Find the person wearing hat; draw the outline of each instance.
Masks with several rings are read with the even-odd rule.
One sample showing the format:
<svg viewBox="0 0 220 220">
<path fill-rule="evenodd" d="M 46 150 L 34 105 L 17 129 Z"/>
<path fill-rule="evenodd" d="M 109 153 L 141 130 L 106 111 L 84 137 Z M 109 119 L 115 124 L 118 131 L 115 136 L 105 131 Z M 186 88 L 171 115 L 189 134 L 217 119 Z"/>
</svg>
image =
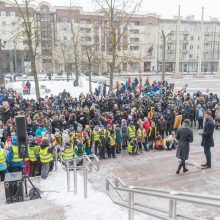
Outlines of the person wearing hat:
<svg viewBox="0 0 220 220">
<path fill-rule="evenodd" d="M 189 119 L 185 119 L 181 128 L 178 129 L 176 135 L 176 139 L 178 140 L 178 144 L 177 148 L 176 157 L 181 160 L 179 163 L 178 168 L 176 172 L 176 174 L 179 174 L 181 169 L 182 167 L 183 169 L 183 173 L 188 172 L 188 169 L 186 168 L 185 161 L 188 160 L 189 154 L 189 144 L 193 142 L 193 132 L 190 127 L 191 127 L 191 123 Z"/>
</svg>

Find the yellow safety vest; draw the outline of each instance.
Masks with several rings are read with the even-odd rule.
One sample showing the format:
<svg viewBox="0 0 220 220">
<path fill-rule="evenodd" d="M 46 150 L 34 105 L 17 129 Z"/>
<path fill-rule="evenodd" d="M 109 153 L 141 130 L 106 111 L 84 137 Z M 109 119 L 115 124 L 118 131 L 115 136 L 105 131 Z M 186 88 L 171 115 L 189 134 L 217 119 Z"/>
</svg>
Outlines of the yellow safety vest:
<svg viewBox="0 0 220 220">
<path fill-rule="evenodd" d="M 51 153 L 48 153 L 48 151 L 49 147 L 47 147 L 43 149 L 40 149 L 40 161 L 43 163 L 48 163 L 52 161 L 53 159 L 53 157 Z"/>
<path fill-rule="evenodd" d="M 137 134 L 137 135 L 139 139 L 144 138 L 146 133 L 145 129 L 140 129 L 139 127 Z"/>
<path fill-rule="evenodd" d="M 152 127 L 150 127 L 148 136 L 151 136 L 152 131 Z M 155 126 L 155 138 L 156 136 L 157 130 Z"/>
<path fill-rule="evenodd" d="M 63 159 L 66 160 L 72 160 L 74 156 L 73 146 L 66 148 L 65 149 L 63 153 Z"/>
<path fill-rule="evenodd" d="M 133 147 L 135 147 L 131 145 L 129 141 L 128 146 L 128 153 L 131 153 L 132 155 L 133 151 Z"/>
<path fill-rule="evenodd" d="M 13 156 L 12 161 L 13 162 L 20 162 L 23 160 L 19 157 L 18 150 L 18 146 L 16 146 L 12 145 Z"/>
<path fill-rule="evenodd" d="M 135 138 L 136 136 L 136 130 L 134 126 L 133 128 L 129 126 L 128 129 L 129 134 L 129 138 Z"/>
<path fill-rule="evenodd" d="M 110 145 L 113 146 L 115 145 L 115 137 L 110 136 L 109 139 L 110 137 Z"/>
<path fill-rule="evenodd" d="M 31 147 L 28 147 L 28 151 L 29 157 L 32 162 L 36 162 L 37 160 L 37 158 L 35 152 L 35 146 Z"/>
<path fill-rule="evenodd" d="M 100 136 L 99 132 L 94 131 L 93 133 L 94 137 L 94 141 L 99 141 Z"/>
<path fill-rule="evenodd" d="M 5 153 L 3 149 L 0 149 L 0 164 L 6 162 Z"/>
</svg>

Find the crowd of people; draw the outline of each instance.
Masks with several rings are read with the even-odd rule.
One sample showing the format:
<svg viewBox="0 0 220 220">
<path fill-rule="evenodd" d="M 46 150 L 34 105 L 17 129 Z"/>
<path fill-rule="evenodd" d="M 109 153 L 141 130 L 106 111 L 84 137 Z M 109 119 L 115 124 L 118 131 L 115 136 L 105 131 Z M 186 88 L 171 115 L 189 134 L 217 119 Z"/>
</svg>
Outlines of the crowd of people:
<svg viewBox="0 0 220 220">
<path fill-rule="evenodd" d="M 80 94 L 77 99 L 74 95 L 64 91 L 58 95 L 47 96 L 36 101 L 32 100 L 24 99 L 21 94 L 12 89 L 1 89 L 0 94 L 0 137 L 1 141 L 0 156 L 0 173 L 2 182 L 6 172 L 12 172 L 21 171 L 23 165 L 28 176 L 34 176 L 41 175 L 42 178 L 47 178 L 49 171 L 53 170 L 54 152 L 56 148 L 60 160 L 69 161 L 76 157 L 80 157 L 85 154 L 90 155 L 94 154 L 98 155 L 100 159 L 115 158 L 123 151 L 134 156 L 141 153 L 154 150 L 170 150 L 175 149 L 177 144 L 176 133 L 186 119 L 190 122 L 190 127 L 196 127 L 203 130 L 204 113 L 207 111 L 211 112 L 212 117 L 220 122 L 220 105 L 218 95 L 209 93 L 205 95 L 199 92 L 192 94 L 186 92 L 186 88 L 177 92 L 174 91 L 174 85 L 167 82 L 154 81 L 150 82 L 148 78 L 143 83 L 141 78 L 132 80 L 130 76 L 126 82 L 121 84 L 117 81 L 115 90 L 111 93 L 106 94 L 106 85 L 102 87 L 97 88 L 93 94 Z M 28 155 L 24 160 L 19 157 L 18 147 L 18 143 L 16 135 L 15 118 L 18 115 L 25 115 L 28 141 Z"/>
</svg>

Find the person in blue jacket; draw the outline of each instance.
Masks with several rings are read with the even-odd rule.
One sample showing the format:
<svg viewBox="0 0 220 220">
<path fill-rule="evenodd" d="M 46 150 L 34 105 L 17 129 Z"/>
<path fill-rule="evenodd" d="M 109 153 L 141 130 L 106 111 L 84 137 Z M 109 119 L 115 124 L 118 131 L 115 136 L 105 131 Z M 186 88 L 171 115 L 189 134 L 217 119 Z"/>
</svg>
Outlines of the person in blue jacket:
<svg viewBox="0 0 220 220">
<path fill-rule="evenodd" d="M 6 160 L 7 156 L 6 153 L 3 148 L 4 148 L 4 144 L 2 142 L 0 145 L 1 145 L 0 148 L 0 173 L 1 181 L 4 181 L 5 177 L 5 173 L 6 173 L 8 172 L 7 167 Z"/>
<path fill-rule="evenodd" d="M 12 145 L 9 151 L 9 153 L 7 157 L 7 162 L 8 162 L 10 166 L 10 170 L 11 172 L 15 172 L 22 171 L 22 158 L 19 157 L 19 153 L 17 141 L 17 137 L 15 136 L 12 137 L 12 141 L 11 143 Z"/>
<path fill-rule="evenodd" d="M 47 130 L 44 126 L 43 128 L 43 124 L 40 124 L 38 129 L 36 131 L 35 135 L 37 138 L 42 137 L 42 133 L 47 132 Z"/>
</svg>

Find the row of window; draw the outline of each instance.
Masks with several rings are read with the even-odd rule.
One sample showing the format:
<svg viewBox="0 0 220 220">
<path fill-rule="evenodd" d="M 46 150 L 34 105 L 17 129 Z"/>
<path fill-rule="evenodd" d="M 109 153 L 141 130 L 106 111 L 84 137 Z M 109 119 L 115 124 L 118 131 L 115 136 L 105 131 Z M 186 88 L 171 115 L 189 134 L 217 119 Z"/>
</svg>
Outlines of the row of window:
<svg viewBox="0 0 220 220">
<path fill-rule="evenodd" d="M 5 16 L 10 16 L 15 17 L 16 15 L 17 14 L 13 11 L 8 11 L 10 12 L 6 11 L 8 12 L 4 11 L 0 11 L 0 16 L 4 17 Z"/>
<path fill-rule="evenodd" d="M 7 24 L 7 22 L 6 21 L 2 21 L 2 23 L 1 23 L 4 28 Z M 11 22 L 10 26 L 11 24 L 11 26 L 15 26 L 16 23 L 15 22 Z"/>
</svg>

